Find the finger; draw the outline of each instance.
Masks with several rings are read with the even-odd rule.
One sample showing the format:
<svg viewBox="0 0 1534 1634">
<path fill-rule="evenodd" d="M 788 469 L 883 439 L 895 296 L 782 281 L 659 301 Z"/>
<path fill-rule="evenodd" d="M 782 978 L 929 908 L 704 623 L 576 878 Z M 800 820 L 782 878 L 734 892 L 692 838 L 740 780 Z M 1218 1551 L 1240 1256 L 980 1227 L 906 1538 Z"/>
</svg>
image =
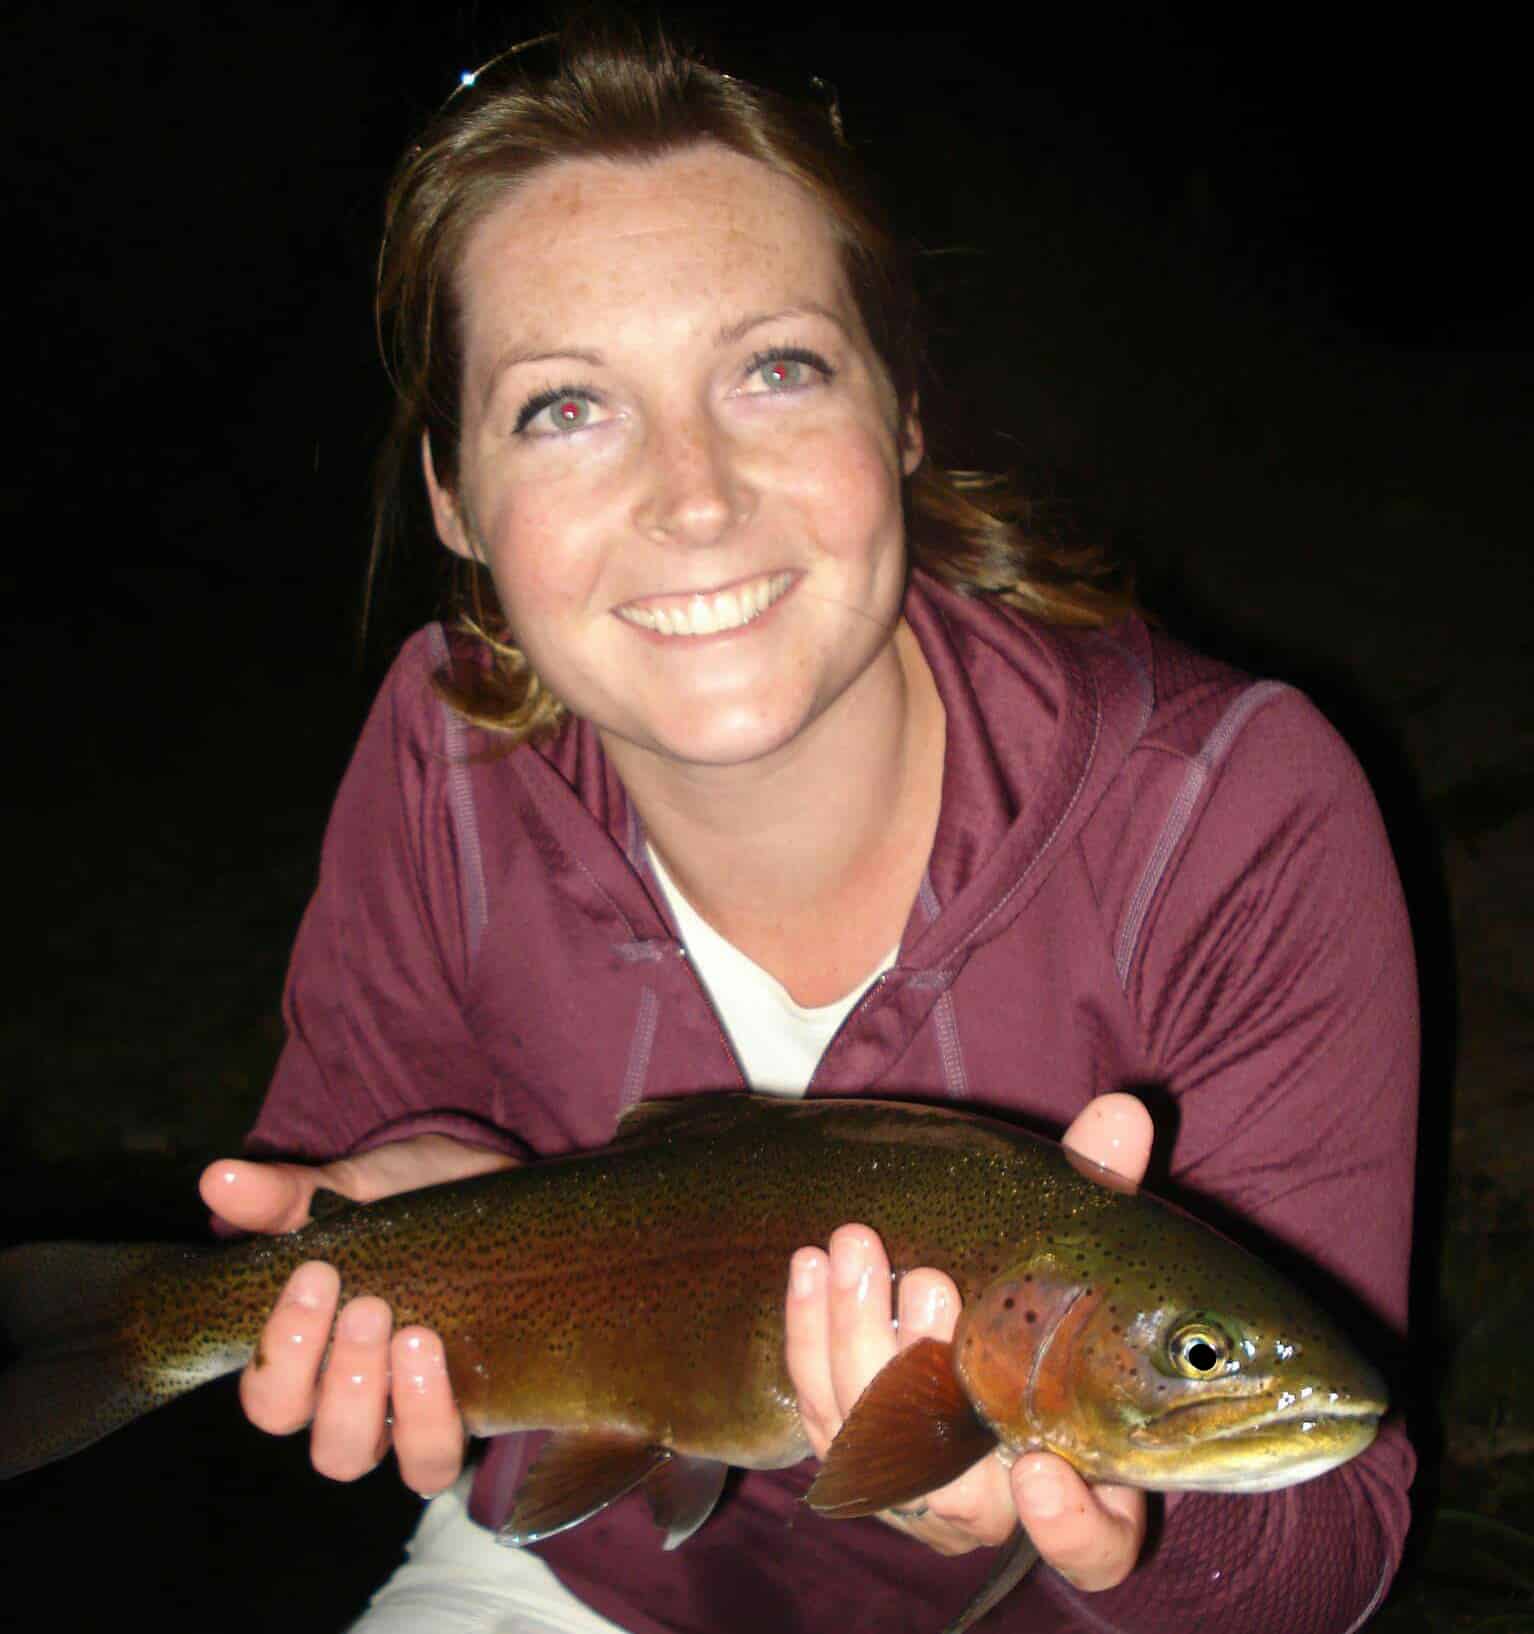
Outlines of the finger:
<svg viewBox="0 0 1534 1634">
<path fill-rule="evenodd" d="M 424 1497 L 434 1496 L 455 1481 L 463 1465 L 465 1431 L 450 1384 L 442 1341 L 432 1330 L 412 1326 L 397 1333 L 390 1346 L 393 1414 L 392 1436 L 403 1483 Z"/>
<path fill-rule="evenodd" d="M 919 1519 L 908 1524 L 914 1535 L 943 1555 L 957 1555 L 981 1546 L 992 1547 L 1003 1543 L 1016 1529 L 1017 1517 L 1007 1472 L 998 1459 L 989 1455 L 949 1485 L 927 1495 L 918 1507 Z"/>
<path fill-rule="evenodd" d="M 375 1467 L 388 1445 L 386 1424 L 389 1378 L 389 1341 L 392 1319 L 388 1305 L 382 1299 L 366 1296 L 348 1302 L 337 1318 L 330 1353 L 320 1379 L 311 1438 L 311 1462 L 318 1472 L 340 1481 L 355 1480 Z"/>
<path fill-rule="evenodd" d="M 199 1188 L 204 1203 L 226 1223 L 244 1230 L 277 1233 L 295 1230 L 308 1222 L 310 1201 L 322 1171 L 278 1163 L 270 1164 L 231 1159 L 212 1164 L 200 1175 Z"/>
<path fill-rule="evenodd" d="M 239 1390 L 243 1410 L 254 1425 L 272 1434 L 287 1435 L 307 1425 L 313 1416 L 316 1386 L 338 1298 L 339 1278 L 334 1268 L 321 1262 L 306 1262 L 293 1273 L 265 1325 L 254 1356 L 241 1375 Z"/>
<path fill-rule="evenodd" d="M 785 1363 L 799 1401 L 800 1416 L 815 1456 L 823 1457 L 841 1422 L 832 1381 L 830 1360 L 828 1294 L 829 1263 L 826 1253 L 816 1247 L 798 1250 L 791 1262 L 785 1309 Z"/>
<path fill-rule="evenodd" d="M 1153 1127 L 1145 1105 L 1133 1096 L 1119 1091 L 1094 1098 L 1073 1121 L 1064 1134 L 1062 1143 L 1080 1155 L 1135 1182 L 1143 1178 L 1152 1148 Z"/>
<path fill-rule="evenodd" d="M 960 1307 L 960 1302 L 956 1286 L 946 1274 L 930 1268 L 921 1268 L 905 1273 L 900 1282 L 898 1292 L 898 1348 L 904 1350 L 921 1338 L 931 1338 L 946 1342 L 952 1338 Z"/>
<path fill-rule="evenodd" d="M 1079 1589 L 1096 1591 L 1113 1587 L 1128 1577 L 1139 1556 L 1145 1533 L 1144 1493 L 1116 1486 L 1089 1488 L 1066 1462 L 1045 1453 L 1019 1459 L 1011 1475 L 1018 1514 L 1044 1559 Z"/>
<path fill-rule="evenodd" d="M 871 1379 L 895 1352 L 889 1265 L 878 1235 L 863 1225 L 850 1225 L 839 1228 L 831 1237 L 828 1310 L 831 1378 L 840 1419 L 845 1417 Z"/>
</svg>

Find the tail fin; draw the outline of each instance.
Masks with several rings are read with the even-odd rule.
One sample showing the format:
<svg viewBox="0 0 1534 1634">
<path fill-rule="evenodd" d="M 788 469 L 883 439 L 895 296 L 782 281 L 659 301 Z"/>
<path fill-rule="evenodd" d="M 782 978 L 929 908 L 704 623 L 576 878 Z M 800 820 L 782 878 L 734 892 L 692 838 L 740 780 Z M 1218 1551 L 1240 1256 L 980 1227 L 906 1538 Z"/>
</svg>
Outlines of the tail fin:
<svg viewBox="0 0 1534 1634">
<path fill-rule="evenodd" d="M 171 1269 L 197 1256 L 199 1251 L 163 1244 L 117 1245 L 47 1242 L 0 1253 L 0 1323 L 21 1355 L 0 1374 L 0 1479 L 9 1478 L 74 1453 L 203 1380 L 195 1378 L 158 1376 L 141 1332 L 131 1322 L 133 1297 L 143 1286 L 140 1273 Z"/>
</svg>

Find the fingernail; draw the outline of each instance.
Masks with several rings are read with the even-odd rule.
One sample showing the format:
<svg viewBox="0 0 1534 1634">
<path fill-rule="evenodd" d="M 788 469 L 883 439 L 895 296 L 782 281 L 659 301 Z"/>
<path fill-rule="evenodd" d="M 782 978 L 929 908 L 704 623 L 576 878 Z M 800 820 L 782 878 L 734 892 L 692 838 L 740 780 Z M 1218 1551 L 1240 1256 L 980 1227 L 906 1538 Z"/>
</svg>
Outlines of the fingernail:
<svg viewBox="0 0 1534 1634">
<path fill-rule="evenodd" d="M 835 1285 L 843 1291 L 857 1290 L 860 1300 L 866 1293 L 869 1281 L 869 1269 L 866 1252 L 860 1240 L 854 1238 L 838 1244 L 837 1250 L 832 1257 L 832 1272 Z"/>
<path fill-rule="evenodd" d="M 445 1357 L 441 1347 L 428 1335 L 411 1333 L 403 1336 L 403 1347 L 409 1359 L 409 1369 L 403 1376 L 405 1385 L 414 1393 L 424 1394 L 435 1380 L 439 1379 L 445 1371 Z"/>
<path fill-rule="evenodd" d="M 426 1353 L 426 1345 L 420 1340 L 406 1341 L 405 1349 L 415 1351 L 406 1374 L 394 1374 L 397 1379 L 404 1377 L 405 1389 L 416 1395 L 425 1395 L 430 1383 L 442 1371 L 431 1364 L 431 1356 Z"/>
<path fill-rule="evenodd" d="M 940 1286 L 929 1289 L 924 1297 L 920 1300 L 914 1313 L 914 1326 L 923 1332 L 935 1328 L 948 1309 L 948 1297 L 946 1289 Z"/>
<path fill-rule="evenodd" d="M 820 1276 L 819 1262 L 811 1256 L 795 1257 L 791 1265 L 791 1291 L 796 1298 L 805 1299 L 812 1298 L 818 1291 Z"/>
<path fill-rule="evenodd" d="M 391 1319 L 388 1307 L 378 1301 L 367 1300 L 353 1302 L 344 1308 L 337 1326 L 338 1336 L 352 1343 L 373 1343 L 385 1337 L 389 1330 Z"/>
<path fill-rule="evenodd" d="M 1052 1472 L 1035 1469 L 1022 1476 L 1021 1485 L 1022 1502 L 1033 1518 L 1046 1519 L 1056 1518 L 1064 1509 L 1064 1494 L 1061 1482 Z"/>
<path fill-rule="evenodd" d="M 321 1302 L 328 1278 L 323 1266 L 317 1263 L 301 1265 L 291 1276 L 284 1292 L 284 1300 L 306 1308 L 316 1308 Z"/>
</svg>

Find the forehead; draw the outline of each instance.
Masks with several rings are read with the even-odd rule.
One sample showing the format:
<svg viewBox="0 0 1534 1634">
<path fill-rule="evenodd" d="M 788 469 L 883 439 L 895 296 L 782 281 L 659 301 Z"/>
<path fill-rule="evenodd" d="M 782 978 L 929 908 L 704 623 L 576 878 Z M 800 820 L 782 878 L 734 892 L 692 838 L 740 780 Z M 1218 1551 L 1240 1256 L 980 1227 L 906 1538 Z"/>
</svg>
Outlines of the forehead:
<svg viewBox="0 0 1534 1634">
<path fill-rule="evenodd" d="M 652 161 L 565 160 L 536 173 L 490 212 L 470 234 L 458 272 L 471 343 L 496 338 L 489 332 L 566 324 L 583 313 L 658 318 L 661 305 L 704 307 L 725 323 L 743 313 L 809 302 L 827 305 L 857 322 L 829 214 L 804 187 L 760 163 L 716 146 L 699 146 Z"/>
</svg>

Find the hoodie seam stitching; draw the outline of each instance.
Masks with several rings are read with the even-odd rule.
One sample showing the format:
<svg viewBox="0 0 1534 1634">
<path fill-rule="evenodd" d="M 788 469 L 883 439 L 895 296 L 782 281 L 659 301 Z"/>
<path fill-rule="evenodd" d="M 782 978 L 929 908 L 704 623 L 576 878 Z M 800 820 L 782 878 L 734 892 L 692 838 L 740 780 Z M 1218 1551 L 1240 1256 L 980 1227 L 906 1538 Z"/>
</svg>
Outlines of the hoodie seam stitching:
<svg viewBox="0 0 1534 1634">
<path fill-rule="evenodd" d="M 1373 1595 L 1363 1613 L 1346 1629 L 1346 1634 L 1357 1634 L 1370 1620 L 1386 1595 L 1394 1576 L 1388 1560 L 1382 1570 L 1380 1578 Z"/>
<path fill-rule="evenodd" d="M 653 987 L 647 985 L 642 989 L 624 1079 L 620 1093 L 620 1116 L 641 1100 L 658 1027 L 660 1002 Z"/>
<path fill-rule="evenodd" d="M 1255 682 L 1241 690 L 1192 757 L 1132 893 L 1115 942 L 1114 965 L 1121 989 L 1127 993 L 1130 969 L 1139 950 L 1141 934 L 1152 905 L 1169 871 L 1171 860 L 1188 831 L 1198 802 L 1232 745 L 1254 713 L 1270 701 L 1292 690 L 1283 683 L 1270 680 Z"/>
<path fill-rule="evenodd" d="M 958 1030 L 956 1012 L 952 989 L 948 987 L 939 996 L 935 1009 L 935 1020 L 941 1057 L 950 1098 L 961 1101 L 968 1100 L 967 1077 Z"/>
<path fill-rule="evenodd" d="M 464 897 L 470 971 L 476 965 L 488 919 L 488 899 L 474 793 L 469 768 L 466 725 L 444 700 L 437 700 L 443 724 L 448 774 L 448 808 L 451 827 L 458 841 L 458 874 Z M 429 625 L 429 643 L 438 665 L 444 665 L 450 660 L 445 633 L 440 621 Z"/>
<path fill-rule="evenodd" d="M 979 936 L 992 919 L 1004 911 L 1011 900 L 1024 886 L 1050 851 L 1075 810 L 1093 769 L 1102 728 L 1101 699 L 1094 686 L 1094 706 L 1093 733 L 1083 768 L 1065 808 L 1061 813 L 1051 831 L 1021 874 L 974 927 L 970 934 L 970 941 Z"/>
</svg>

